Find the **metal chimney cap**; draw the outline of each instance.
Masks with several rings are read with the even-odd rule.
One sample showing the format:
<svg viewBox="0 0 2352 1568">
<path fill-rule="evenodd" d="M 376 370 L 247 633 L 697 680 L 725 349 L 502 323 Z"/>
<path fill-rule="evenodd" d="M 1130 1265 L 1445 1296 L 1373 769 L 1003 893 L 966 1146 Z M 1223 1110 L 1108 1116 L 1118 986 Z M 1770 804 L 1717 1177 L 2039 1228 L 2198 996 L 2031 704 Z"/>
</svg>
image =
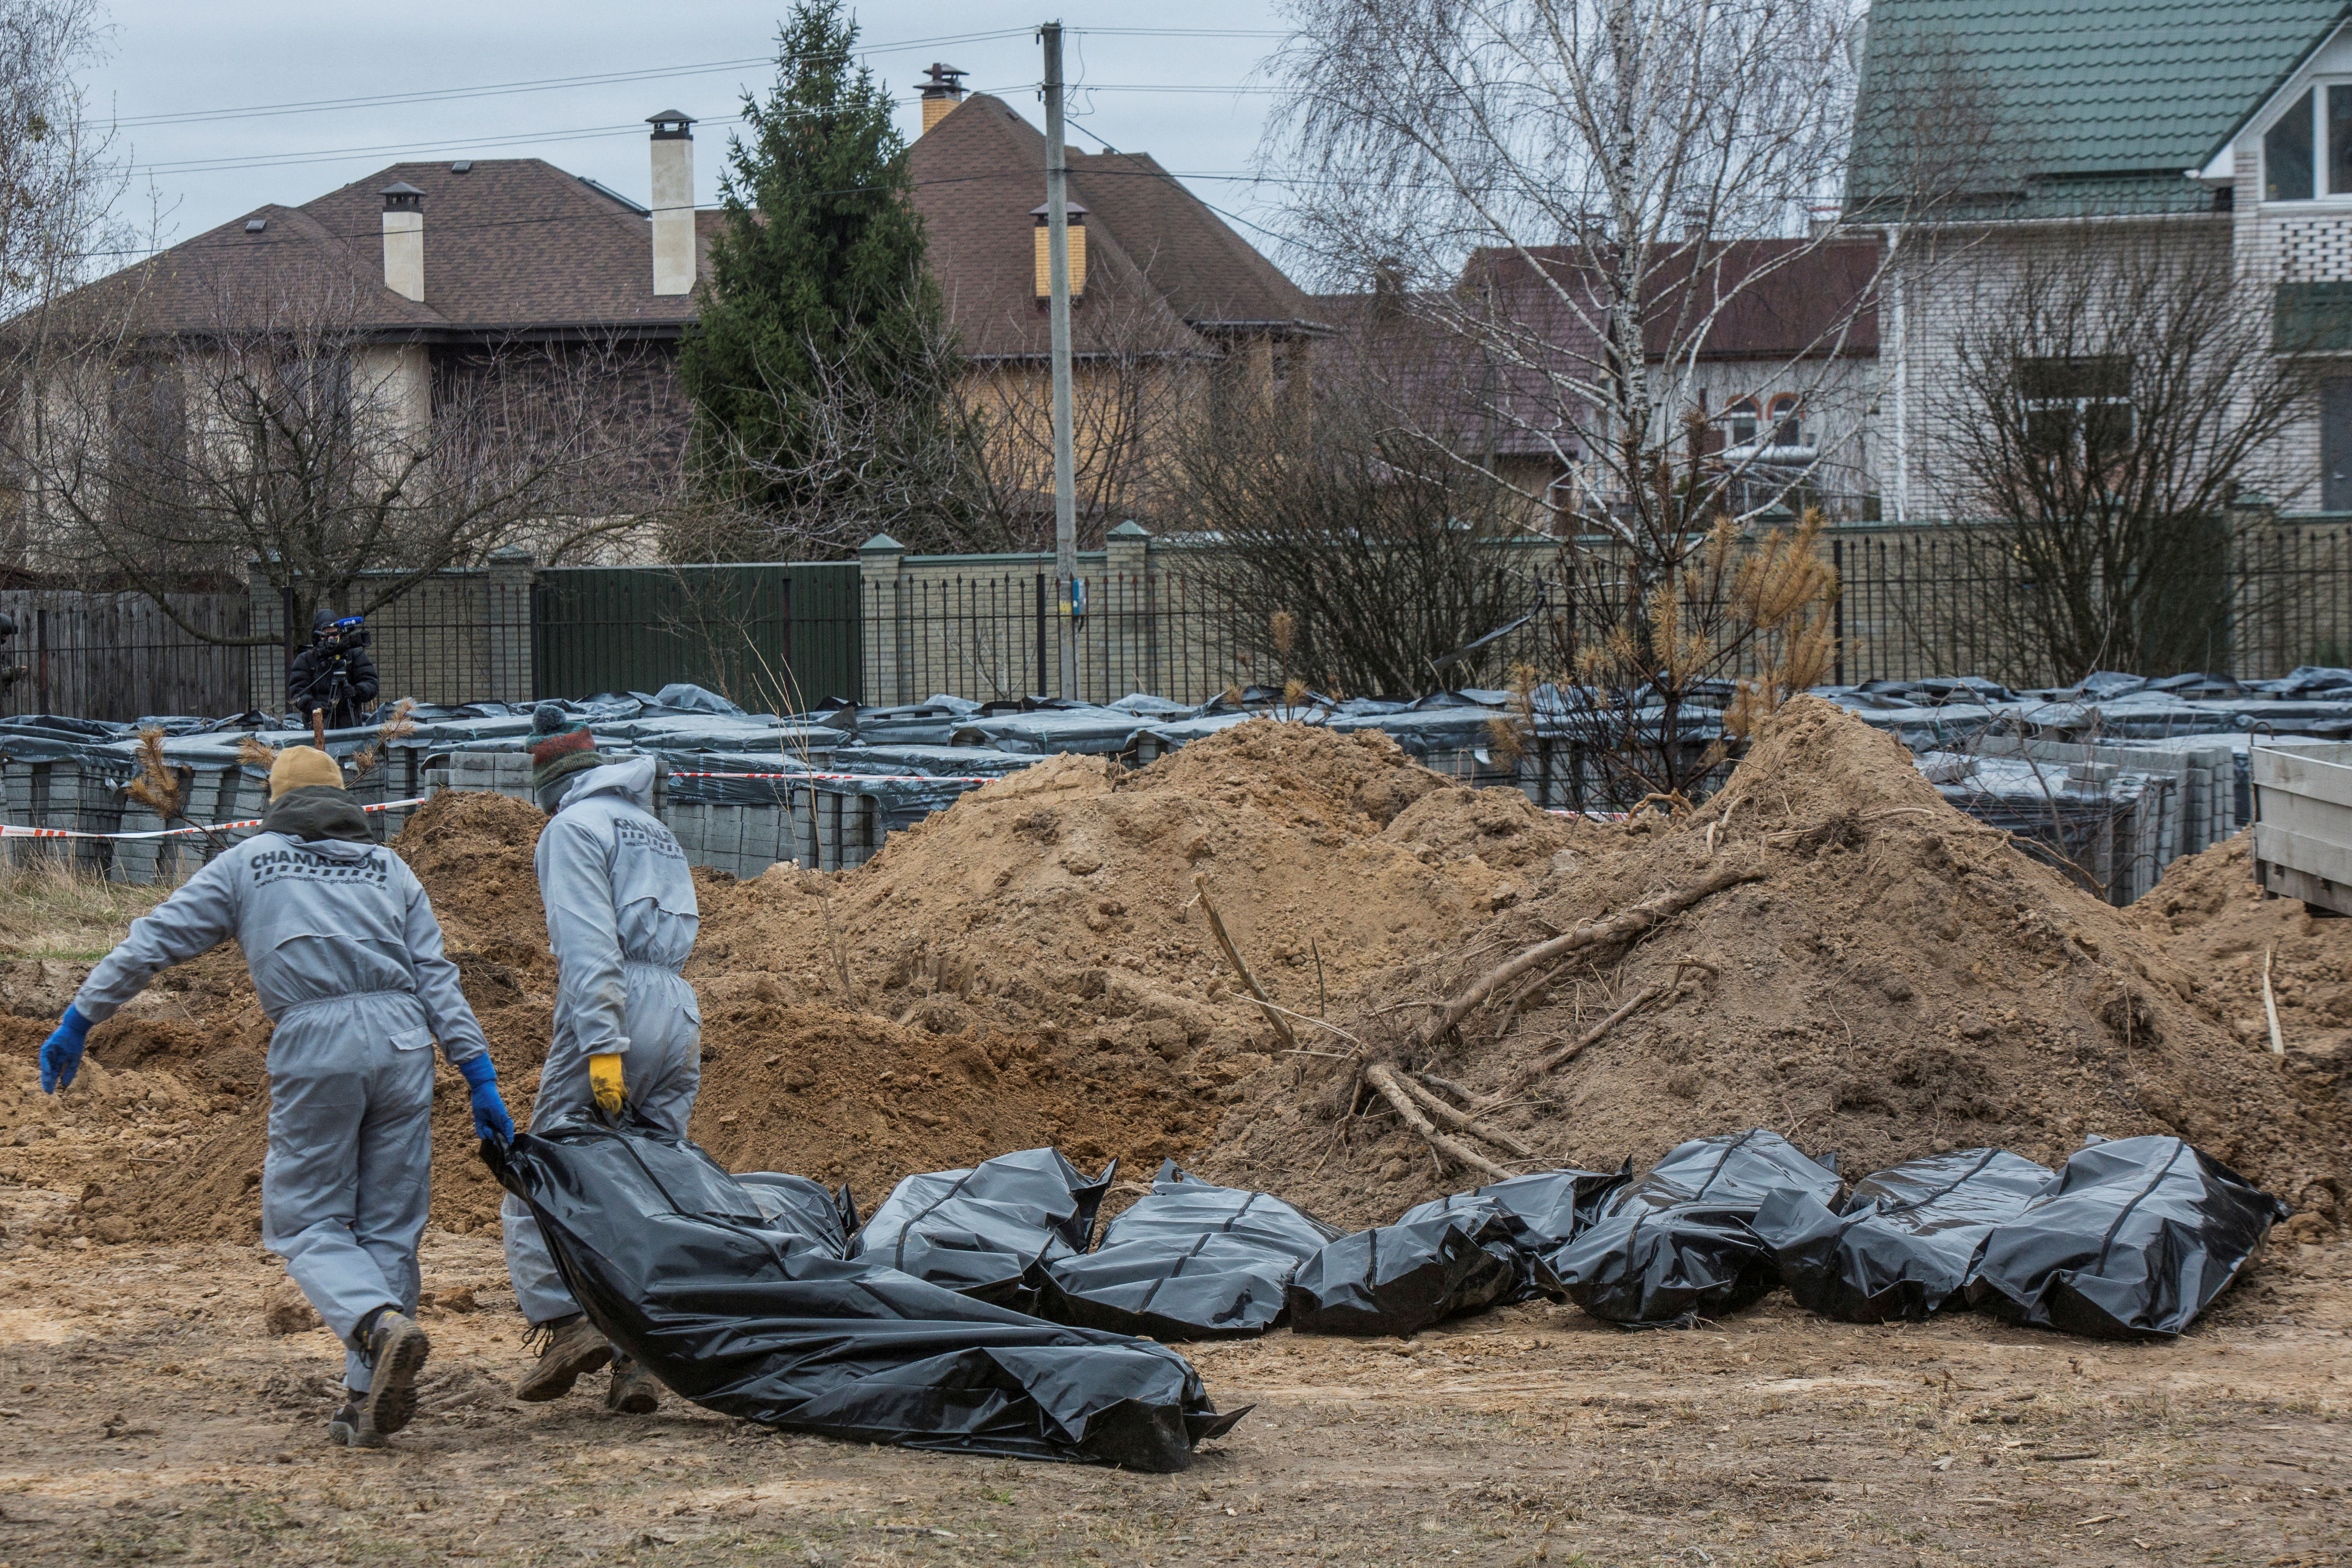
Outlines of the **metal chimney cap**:
<svg viewBox="0 0 2352 1568">
<path fill-rule="evenodd" d="M 695 122 L 694 118 L 679 110 L 672 110 L 648 116 L 646 121 L 653 126 L 652 139 L 691 139 L 690 126 Z"/>
<path fill-rule="evenodd" d="M 404 182 L 396 182 L 382 190 L 386 211 L 419 210 L 425 192 Z"/>
<path fill-rule="evenodd" d="M 1082 223 L 1089 209 L 1075 198 L 1066 198 L 1066 214 L 1071 221 Z M 1050 215 L 1050 202 L 1031 209 L 1031 216 L 1036 218 L 1041 225 L 1048 221 Z"/>
<path fill-rule="evenodd" d="M 961 99 L 965 90 L 961 79 L 968 72 L 962 68 L 935 62 L 928 69 L 922 89 L 923 98 L 949 97 Z"/>
</svg>

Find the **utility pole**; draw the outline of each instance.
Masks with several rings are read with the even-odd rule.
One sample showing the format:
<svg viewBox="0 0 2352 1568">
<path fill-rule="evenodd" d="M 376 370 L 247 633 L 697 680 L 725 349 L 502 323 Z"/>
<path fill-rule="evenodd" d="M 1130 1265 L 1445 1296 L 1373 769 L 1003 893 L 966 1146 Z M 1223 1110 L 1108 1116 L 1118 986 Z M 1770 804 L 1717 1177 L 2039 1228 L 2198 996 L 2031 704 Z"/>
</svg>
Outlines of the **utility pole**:
<svg viewBox="0 0 2352 1568">
<path fill-rule="evenodd" d="M 1059 648 L 1060 696 L 1077 697 L 1076 591 L 1076 486 L 1073 426 L 1070 279 L 1065 141 L 1062 27 L 1058 22 L 1041 25 L 1045 111 L 1050 339 L 1055 470 L 1056 606 Z"/>
</svg>

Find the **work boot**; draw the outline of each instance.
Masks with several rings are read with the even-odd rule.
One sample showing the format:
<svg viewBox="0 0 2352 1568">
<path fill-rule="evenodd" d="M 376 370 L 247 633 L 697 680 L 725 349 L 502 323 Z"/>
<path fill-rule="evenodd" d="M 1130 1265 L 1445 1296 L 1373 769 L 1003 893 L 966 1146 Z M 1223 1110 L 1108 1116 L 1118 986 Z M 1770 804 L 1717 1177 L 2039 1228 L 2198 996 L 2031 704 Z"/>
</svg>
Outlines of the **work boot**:
<svg viewBox="0 0 2352 1568">
<path fill-rule="evenodd" d="M 632 1358 L 616 1351 L 614 1355 L 611 1380 L 605 1397 L 605 1407 L 612 1412 L 638 1415 L 648 1415 L 657 1410 L 662 1384 Z"/>
<path fill-rule="evenodd" d="M 412 1420 L 417 1402 L 414 1384 L 429 1353 L 429 1342 L 423 1329 L 397 1310 L 382 1310 L 367 1334 L 365 1359 L 371 1370 L 370 1386 L 357 1408 L 368 1430 L 355 1433 L 351 1441 L 352 1447 L 380 1447 L 384 1436 L 403 1429 Z"/>
<path fill-rule="evenodd" d="M 569 1393 L 578 1378 L 605 1365 L 613 1357 L 613 1349 L 601 1332 L 580 1313 L 535 1325 L 527 1340 L 538 1339 L 543 1347 L 536 1367 L 517 1384 L 514 1397 L 524 1402 L 547 1402 Z"/>
<path fill-rule="evenodd" d="M 329 1430 L 331 1445 L 358 1447 L 381 1447 L 385 1443 L 383 1436 L 374 1430 L 362 1412 L 367 1391 L 347 1389 L 347 1401 L 331 1416 Z"/>
</svg>

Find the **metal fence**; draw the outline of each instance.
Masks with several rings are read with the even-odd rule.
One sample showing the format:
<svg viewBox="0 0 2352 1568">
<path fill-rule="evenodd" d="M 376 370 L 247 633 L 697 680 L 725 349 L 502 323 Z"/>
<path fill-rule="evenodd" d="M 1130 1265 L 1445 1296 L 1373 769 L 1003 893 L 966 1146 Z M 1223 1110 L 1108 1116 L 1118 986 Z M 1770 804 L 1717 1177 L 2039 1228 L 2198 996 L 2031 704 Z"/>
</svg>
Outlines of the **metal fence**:
<svg viewBox="0 0 2352 1568">
<path fill-rule="evenodd" d="M 1087 593 L 1067 615 L 1047 563 L 1032 557 L 916 558 L 884 577 L 849 563 L 533 570 L 525 561 L 436 574 L 369 617 L 383 693 L 439 703 L 571 697 L 691 680 L 760 710 L 799 711 L 832 697 L 880 707 L 946 694 L 983 701 L 1065 695 L 1101 703 L 1134 691 L 1197 703 L 1233 685 L 1279 679 L 1264 658 L 1265 627 L 1245 626 L 1217 596 L 1202 551 L 1151 549 L 1113 564 L 1097 552 L 1081 563 Z M 174 595 L 173 611 L 211 637 L 262 636 L 273 643 L 227 647 L 194 633 L 138 595 L 0 590 L 19 635 L 0 647 L 0 715 L 44 711 L 119 721 L 161 713 L 282 712 L 284 706 L 283 605 L 276 594 Z M 1836 529 L 1822 543 L 1840 576 L 1831 679 L 1843 683 L 1978 673 L 2018 688 L 2063 684 L 2085 672 L 2054 668 L 2019 640 L 2004 605 L 2020 584 L 1982 531 L 1919 526 Z M 2301 664 L 2352 665 L 2352 519 L 2285 520 L 2240 535 L 2211 603 L 2224 605 L 2204 668 L 2245 679 L 2276 677 Z M 1562 544 L 1524 552 L 1511 571 L 1527 584 L 1527 622 L 1432 676 L 1433 684 L 1496 683 L 1517 660 L 1550 669 L 1575 638 L 1612 625 L 1630 577 L 1604 549 Z M 1077 686 L 1062 691 L 1059 640 L 1066 625 L 1076 647 Z"/>
<path fill-rule="evenodd" d="M 1840 683 L 1979 674 L 2020 688 L 2063 685 L 2088 672 L 2057 668 L 2018 633 L 2017 605 L 2029 590 L 1993 534 L 1971 526 L 1840 532 L 1828 544 L 1843 586 L 1832 626 L 1837 647 L 1832 679 Z M 2205 619 L 2210 626 L 2180 661 L 2206 672 L 2252 679 L 2280 677 L 2297 666 L 2352 664 L 2352 532 L 2341 520 L 2285 521 L 2243 531 L 2227 543 L 2230 573 L 2207 605 L 2179 606 L 2184 618 Z"/>
<path fill-rule="evenodd" d="M 942 694 L 985 702 L 1053 694 L 1102 703 L 1138 691 L 1192 704 L 1252 677 L 1232 617 L 1202 584 L 1172 572 L 1094 573 L 1085 579 L 1084 597 L 1068 618 L 1076 647 L 1076 689 L 1061 690 L 1060 641 L 1065 615 L 1051 571 L 1007 569 L 867 584 L 863 603 L 868 705 L 910 702 Z"/>
<path fill-rule="evenodd" d="M 539 573 L 531 592 L 530 641 L 533 652 L 532 697 L 582 698 L 603 691 L 655 690 L 676 680 L 698 684 L 758 711 L 803 711 L 830 696 L 855 700 L 860 691 L 857 568 L 854 563 L 546 569 Z"/>
</svg>

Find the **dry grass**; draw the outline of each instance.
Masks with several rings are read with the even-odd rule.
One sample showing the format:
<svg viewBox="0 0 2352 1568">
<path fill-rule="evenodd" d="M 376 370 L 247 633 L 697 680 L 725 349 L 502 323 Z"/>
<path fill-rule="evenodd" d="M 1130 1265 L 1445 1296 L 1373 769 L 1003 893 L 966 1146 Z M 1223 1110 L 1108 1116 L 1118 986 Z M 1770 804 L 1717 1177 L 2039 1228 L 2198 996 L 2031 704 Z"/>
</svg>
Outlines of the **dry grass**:
<svg viewBox="0 0 2352 1568">
<path fill-rule="evenodd" d="M 20 863 L 0 863 L 0 957 L 89 962 L 101 957 L 126 936 L 130 923 L 162 901 L 173 889 L 168 886 L 136 887 L 105 881 L 50 857 Z"/>
</svg>

